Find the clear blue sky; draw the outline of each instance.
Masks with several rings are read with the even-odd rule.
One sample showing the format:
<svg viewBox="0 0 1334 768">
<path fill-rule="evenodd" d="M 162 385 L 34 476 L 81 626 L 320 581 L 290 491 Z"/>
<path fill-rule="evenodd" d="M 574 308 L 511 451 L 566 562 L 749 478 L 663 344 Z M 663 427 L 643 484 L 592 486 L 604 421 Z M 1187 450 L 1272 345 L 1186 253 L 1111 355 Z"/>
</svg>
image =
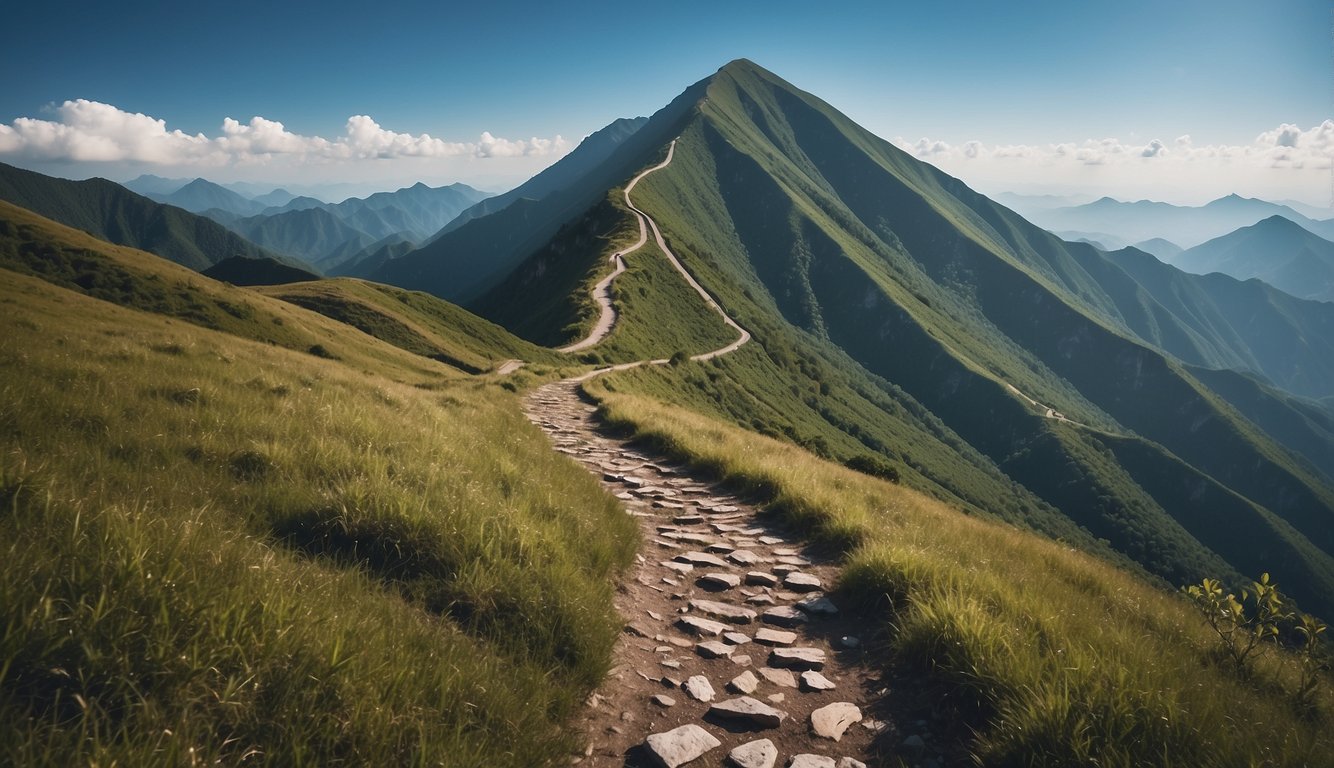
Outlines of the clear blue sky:
<svg viewBox="0 0 1334 768">
<path fill-rule="evenodd" d="M 8 30 L 0 50 L 0 125 L 25 117 L 53 120 L 52 105 L 83 98 L 166 120 L 167 128 L 217 136 L 223 118 L 266 117 L 299 134 L 337 137 L 351 114 L 365 114 L 392 131 L 471 142 L 483 131 L 509 138 L 562 136 L 575 141 L 617 117 L 651 113 L 687 86 L 733 58 L 747 57 L 820 96 L 881 136 L 1030 144 L 1116 137 L 1126 142 L 1191 135 L 1195 143 L 1242 144 L 1285 122 L 1307 129 L 1333 115 L 1332 4 L 1321 0 L 1173 0 L 1169 2 L 763 2 L 579 3 L 567 7 L 532 3 L 348 3 L 20 3 L 6 11 Z"/>
</svg>

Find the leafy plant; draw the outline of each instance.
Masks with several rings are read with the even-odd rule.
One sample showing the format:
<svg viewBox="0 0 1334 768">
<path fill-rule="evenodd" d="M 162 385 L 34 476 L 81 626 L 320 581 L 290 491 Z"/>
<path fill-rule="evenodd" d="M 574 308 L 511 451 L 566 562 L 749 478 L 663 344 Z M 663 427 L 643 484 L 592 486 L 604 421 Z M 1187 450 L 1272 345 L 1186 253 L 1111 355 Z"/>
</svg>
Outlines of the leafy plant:
<svg viewBox="0 0 1334 768">
<path fill-rule="evenodd" d="M 1206 578 L 1198 585 L 1188 585 L 1184 591 L 1202 613 L 1208 626 L 1218 635 L 1222 651 L 1234 664 L 1239 671 L 1244 671 L 1253 655 L 1267 643 L 1276 643 L 1280 633 L 1280 623 L 1292 617 L 1292 613 L 1286 610 L 1283 598 L 1275 585 L 1271 583 L 1269 573 L 1263 573 L 1259 581 L 1251 583 L 1251 588 L 1241 590 L 1241 599 L 1231 592 L 1225 593 L 1219 580 Z M 1252 607 L 1249 612 L 1245 605 L 1249 602 Z"/>
</svg>

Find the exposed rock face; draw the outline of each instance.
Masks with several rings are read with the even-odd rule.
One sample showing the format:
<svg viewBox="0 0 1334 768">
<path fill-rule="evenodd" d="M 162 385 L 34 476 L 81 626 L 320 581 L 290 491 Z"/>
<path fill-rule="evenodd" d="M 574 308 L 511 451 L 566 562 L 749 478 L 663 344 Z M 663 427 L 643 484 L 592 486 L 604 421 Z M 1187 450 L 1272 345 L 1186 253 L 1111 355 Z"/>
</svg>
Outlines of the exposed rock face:
<svg viewBox="0 0 1334 768">
<path fill-rule="evenodd" d="M 663 733 L 650 735 L 645 742 L 645 751 L 661 768 L 676 768 L 700 757 L 721 745 L 720 741 L 700 726 L 693 724 L 687 724 Z"/>
</svg>

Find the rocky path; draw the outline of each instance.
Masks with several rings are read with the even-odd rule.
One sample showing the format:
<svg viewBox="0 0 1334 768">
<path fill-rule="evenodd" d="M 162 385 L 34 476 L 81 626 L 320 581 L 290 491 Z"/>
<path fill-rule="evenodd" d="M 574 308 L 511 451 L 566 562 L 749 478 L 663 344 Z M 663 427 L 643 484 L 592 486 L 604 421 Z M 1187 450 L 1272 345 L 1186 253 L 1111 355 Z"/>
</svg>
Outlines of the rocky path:
<svg viewBox="0 0 1334 768">
<path fill-rule="evenodd" d="M 873 740 L 883 728 L 865 709 L 882 684 L 862 663 L 859 632 L 822 591 L 837 578 L 837 567 L 807 552 L 801 543 L 762 511 L 675 464 L 598 431 L 593 406 L 582 399 L 574 381 L 545 384 L 524 401 L 529 418 L 550 435 L 556 449 L 580 461 L 608 487 L 640 521 L 645 543 L 619 591 L 615 603 L 626 623 L 609 677 L 589 701 L 581 725 L 589 740 L 587 752 L 575 761 L 586 766 L 736 765 L 745 768 L 853 768 L 869 758 Z"/>
</svg>

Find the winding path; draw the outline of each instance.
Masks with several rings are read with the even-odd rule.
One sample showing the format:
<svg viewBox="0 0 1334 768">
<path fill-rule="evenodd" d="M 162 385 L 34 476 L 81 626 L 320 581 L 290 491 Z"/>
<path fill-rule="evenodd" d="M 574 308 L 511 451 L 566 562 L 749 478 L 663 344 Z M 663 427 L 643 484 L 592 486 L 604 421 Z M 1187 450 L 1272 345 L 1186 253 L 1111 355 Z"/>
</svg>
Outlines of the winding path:
<svg viewBox="0 0 1334 768">
<path fill-rule="evenodd" d="M 585 465 L 640 523 L 645 545 L 617 590 L 615 604 L 625 623 L 608 676 L 590 699 L 579 722 L 589 745 L 573 762 L 593 766 L 723 765 L 750 767 L 855 768 L 903 736 L 895 725 L 874 719 L 865 702 L 884 696 L 887 681 L 865 664 L 855 624 L 822 591 L 839 577 L 837 564 L 811 551 L 768 512 L 688 468 L 599 429 L 595 408 L 582 397 L 580 383 L 592 377 L 646 365 L 667 365 L 667 358 L 611 365 L 537 388 L 524 399 L 527 417 L 547 433 L 557 449 Z M 611 281 L 624 270 L 623 256 L 645 245 L 648 229 L 672 266 L 737 335 L 735 342 L 689 358 L 701 362 L 731 353 L 750 341 L 752 335 L 731 318 L 670 251 L 655 221 L 632 203 L 630 192 L 647 174 L 667 167 L 674 157 L 674 139 L 663 162 L 637 175 L 625 189 L 627 207 L 640 219 L 640 241 L 611 257 L 618 267 L 593 290 L 603 314 L 590 336 L 561 351 L 586 349 L 607 337 L 617 317 L 610 295 Z M 919 758 L 931 755 L 930 734 L 919 728 L 914 734 L 924 746 Z"/>
</svg>

